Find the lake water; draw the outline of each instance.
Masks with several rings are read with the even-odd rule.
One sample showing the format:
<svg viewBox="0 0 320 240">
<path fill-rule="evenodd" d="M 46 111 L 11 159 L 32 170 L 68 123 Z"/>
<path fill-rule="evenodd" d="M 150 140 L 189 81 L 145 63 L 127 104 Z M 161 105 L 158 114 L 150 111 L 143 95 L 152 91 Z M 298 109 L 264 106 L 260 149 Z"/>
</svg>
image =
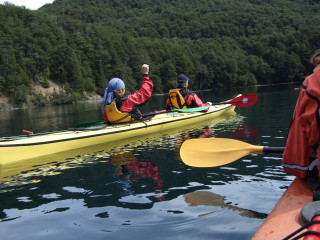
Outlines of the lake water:
<svg viewBox="0 0 320 240">
<path fill-rule="evenodd" d="M 198 239 L 251 239 L 270 211 L 293 179 L 282 170 L 280 154 L 260 155 L 250 155 L 224 166 L 213 168 L 197 168 L 186 166 L 179 157 L 179 149 L 184 139 L 203 137 L 221 137 L 237 139 L 256 145 L 284 146 L 288 128 L 299 91 L 292 85 L 279 85 L 236 91 L 202 92 L 197 94 L 206 101 L 219 102 L 228 99 L 239 93 L 255 93 L 259 96 L 257 104 L 248 108 L 236 108 L 236 114 L 186 130 L 181 130 L 126 142 L 117 146 L 109 144 L 102 151 L 83 153 L 67 158 L 63 156 L 53 159 L 46 159 L 45 162 L 31 168 L 12 171 L 1 170 L 0 181 L 0 239 L 47 239 L 155 239 Z M 71 105 L 8 111 L 0 111 L 0 136 L 20 135 L 23 129 L 35 132 L 45 132 L 66 129 L 85 122 L 102 121 L 98 102 Z M 154 96 L 143 108 L 143 112 L 163 109 L 166 96 Z"/>
</svg>

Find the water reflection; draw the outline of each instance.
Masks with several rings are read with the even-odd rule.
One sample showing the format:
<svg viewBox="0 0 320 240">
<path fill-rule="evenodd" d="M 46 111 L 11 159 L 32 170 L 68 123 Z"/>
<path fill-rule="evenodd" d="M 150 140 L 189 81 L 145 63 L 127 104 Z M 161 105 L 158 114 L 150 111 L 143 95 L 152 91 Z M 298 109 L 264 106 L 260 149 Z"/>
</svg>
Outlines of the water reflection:
<svg viewBox="0 0 320 240">
<path fill-rule="evenodd" d="M 129 152 L 117 153 L 110 156 L 110 160 L 109 163 L 113 166 L 114 170 L 113 175 L 119 179 L 118 183 L 119 182 L 126 193 L 125 195 L 129 195 L 133 193 L 130 189 L 131 187 L 131 182 L 138 182 L 138 184 L 140 180 L 152 180 L 153 184 L 153 190 L 160 190 L 163 185 L 163 181 L 160 176 L 160 168 L 150 161 L 141 161 L 136 158 L 131 151 Z"/>
<path fill-rule="evenodd" d="M 197 191 L 185 194 L 184 195 L 185 200 L 189 205 L 191 207 L 193 207 L 201 205 L 213 206 L 217 206 L 223 208 L 227 208 L 231 210 L 240 212 L 240 215 L 245 217 L 252 218 L 258 218 L 262 219 L 266 218 L 267 214 L 264 214 L 260 213 L 250 210 L 245 209 L 235 206 L 231 205 L 231 203 L 225 203 L 225 197 L 221 196 L 218 194 L 208 191 Z M 215 211 L 199 215 L 199 217 L 202 217 L 209 214 L 215 213 Z"/>
<path fill-rule="evenodd" d="M 259 143 L 259 136 L 260 138 L 259 129 L 255 126 L 247 124 L 241 124 L 243 125 L 239 125 L 239 127 L 230 132 L 233 137 L 232 138 L 246 142 L 257 143 L 255 144 Z"/>
</svg>

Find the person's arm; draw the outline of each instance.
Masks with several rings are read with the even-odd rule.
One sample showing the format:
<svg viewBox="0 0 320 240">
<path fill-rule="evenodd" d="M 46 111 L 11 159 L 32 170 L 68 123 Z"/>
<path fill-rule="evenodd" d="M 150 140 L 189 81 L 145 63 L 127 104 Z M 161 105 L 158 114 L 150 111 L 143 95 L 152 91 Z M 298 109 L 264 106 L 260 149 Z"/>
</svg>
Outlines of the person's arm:
<svg viewBox="0 0 320 240">
<path fill-rule="evenodd" d="M 167 110 L 171 110 L 170 103 L 169 97 L 168 99 L 167 97 L 165 109 Z"/>
<path fill-rule="evenodd" d="M 142 85 L 140 89 L 134 93 L 128 96 L 128 99 L 124 101 L 122 107 L 121 105 L 120 111 L 125 112 L 131 112 L 133 107 L 136 106 L 143 104 L 146 101 L 151 97 L 153 90 L 153 83 L 149 77 L 148 72 L 149 74 L 149 67 L 146 63 L 142 66 L 143 80 L 142 78 L 143 82 Z"/>
<path fill-rule="evenodd" d="M 196 95 L 198 94 L 193 94 L 192 96 L 191 94 L 187 100 L 187 105 L 191 105 L 193 100 L 193 102 L 194 102 L 197 107 L 199 107 L 208 106 L 212 104 L 211 102 L 203 103 L 201 99 Z"/>
</svg>

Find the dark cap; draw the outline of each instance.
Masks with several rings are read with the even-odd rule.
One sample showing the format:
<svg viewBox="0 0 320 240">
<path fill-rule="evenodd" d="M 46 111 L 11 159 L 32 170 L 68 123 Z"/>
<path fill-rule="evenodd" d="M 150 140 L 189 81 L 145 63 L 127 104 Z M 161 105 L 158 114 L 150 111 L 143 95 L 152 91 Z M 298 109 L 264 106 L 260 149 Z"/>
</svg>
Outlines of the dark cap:
<svg viewBox="0 0 320 240">
<path fill-rule="evenodd" d="M 180 84 L 178 83 L 183 83 L 189 81 L 190 79 L 184 74 L 180 74 L 177 78 L 177 83 Z"/>
</svg>

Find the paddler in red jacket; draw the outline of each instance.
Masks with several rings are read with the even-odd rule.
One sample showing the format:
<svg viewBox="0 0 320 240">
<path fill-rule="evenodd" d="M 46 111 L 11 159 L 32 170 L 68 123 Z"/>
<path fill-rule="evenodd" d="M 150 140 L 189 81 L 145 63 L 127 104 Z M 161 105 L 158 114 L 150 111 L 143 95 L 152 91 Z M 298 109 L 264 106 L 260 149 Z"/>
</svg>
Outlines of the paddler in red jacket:
<svg viewBox="0 0 320 240">
<path fill-rule="evenodd" d="M 320 225 L 318 221 L 320 220 L 319 204 L 320 196 L 320 179 L 319 175 L 320 165 L 320 49 L 318 49 L 311 59 L 311 63 L 316 66 L 312 74 L 305 79 L 302 85 L 298 100 L 297 101 L 289 131 L 288 137 L 283 157 L 283 164 L 284 170 L 288 173 L 296 176 L 305 179 L 309 185 L 314 190 L 313 197 L 313 202 L 306 205 L 301 209 L 300 219 L 305 219 L 308 224 L 309 224 L 308 231 L 304 232 L 305 236 L 304 240 L 311 240 L 320 239 L 319 235 L 320 231 Z M 307 215 L 310 219 L 306 219 Z"/>
<path fill-rule="evenodd" d="M 138 108 L 140 106 L 144 104 L 151 96 L 153 89 L 153 83 L 149 77 L 149 65 L 144 64 L 141 69 L 143 74 L 142 85 L 140 89 L 134 93 L 130 95 L 125 95 L 125 84 L 121 79 L 117 78 L 113 78 L 109 81 L 108 86 L 105 91 L 101 108 L 103 115 L 105 123 L 110 124 L 122 123 L 129 122 L 137 121 L 141 120 L 142 116 Z"/>
<path fill-rule="evenodd" d="M 194 93 L 189 91 L 188 88 L 188 83 L 190 79 L 184 74 L 180 74 L 177 78 L 177 83 L 178 87 L 177 89 L 173 89 L 169 91 L 169 96 L 166 102 L 166 110 L 179 109 L 191 108 L 198 107 L 209 106 L 212 104 L 211 102 L 203 103 L 201 99 Z"/>
<path fill-rule="evenodd" d="M 283 157 L 283 166 L 285 171 L 300 178 L 306 178 L 311 186 L 309 179 L 314 179 L 318 183 L 312 188 L 316 188 L 320 187 L 319 175 L 320 157 L 320 49 L 318 49 L 311 59 L 311 63 L 316 66 L 312 75 L 308 76 L 303 82 L 295 108 L 292 121 L 290 126 L 286 145 Z"/>
</svg>

